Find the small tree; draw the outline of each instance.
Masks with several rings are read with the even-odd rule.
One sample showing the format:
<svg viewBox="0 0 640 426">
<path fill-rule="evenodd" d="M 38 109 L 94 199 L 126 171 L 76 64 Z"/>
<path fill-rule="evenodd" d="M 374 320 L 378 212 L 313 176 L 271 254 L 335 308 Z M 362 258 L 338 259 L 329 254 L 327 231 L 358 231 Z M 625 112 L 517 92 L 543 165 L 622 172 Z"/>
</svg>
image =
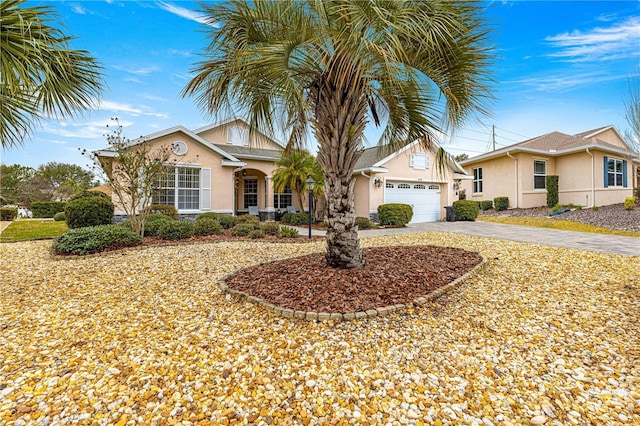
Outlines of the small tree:
<svg viewBox="0 0 640 426">
<path fill-rule="evenodd" d="M 552 207 L 558 204 L 559 200 L 559 185 L 558 187 L 559 180 L 559 176 L 555 175 L 549 175 L 544 179 L 546 179 L 547 197 L 546 195 L 547 206 Z"/>
<path fill-rule="evenodd" d="M 123 129 L 117 118 L 112 118 L 116 125 L 110 134 L 105 135 L 109 148 L 98 153 L 87 153 L 86 149 L 82 152 L 91 158 L 96 166 L 104 173 L 108 180 L 107 184 L 116 198 L 118 204 L 124 211 L 131 225 L 133 231 L 143 236 L 145 223 L 150 211 L 149 207 L 152 203 L 153 192 L 156 188 L 160 179 L 166 171 L 171 153 L 171 146 L 163 146 L 152 149 L 144 140 L 132 141 L 122 135 Z"/>
</svg>

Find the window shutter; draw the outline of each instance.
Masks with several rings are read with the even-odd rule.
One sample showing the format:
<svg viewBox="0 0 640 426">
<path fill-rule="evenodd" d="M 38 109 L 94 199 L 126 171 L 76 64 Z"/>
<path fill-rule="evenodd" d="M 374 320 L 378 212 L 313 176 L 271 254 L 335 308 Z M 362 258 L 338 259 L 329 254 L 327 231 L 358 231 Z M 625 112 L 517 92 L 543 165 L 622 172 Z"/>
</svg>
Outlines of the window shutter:
<svg viewBox="0 0 640 426">
<path fill-rule="evenodd" d="M 623 175 L 623 187 L 626 188 L 628 187 L 627 178 L 627 160 L 623 160 L 622 165 L 623 163 L 623 171 L 622 169 Z"/>
<path fill-rule="evenodd" d="M 415 163 L 415 154 L 411 154 L 410 159 L 410 167 L 414 167 Z"/>
<path fill-rule="evenodd" d="M 608 188 L 608 157 L 606 156 L 604 156 L 604 164 L 603 168 L 604 172 L 604 188 Z"/>
<path fill-rule="evenodd" d="M 201 171 L 201 177 L 200 182 L 201 188 L 201 210 L 211 210 L 211 168 L 202 168 Z"/>
</svg>

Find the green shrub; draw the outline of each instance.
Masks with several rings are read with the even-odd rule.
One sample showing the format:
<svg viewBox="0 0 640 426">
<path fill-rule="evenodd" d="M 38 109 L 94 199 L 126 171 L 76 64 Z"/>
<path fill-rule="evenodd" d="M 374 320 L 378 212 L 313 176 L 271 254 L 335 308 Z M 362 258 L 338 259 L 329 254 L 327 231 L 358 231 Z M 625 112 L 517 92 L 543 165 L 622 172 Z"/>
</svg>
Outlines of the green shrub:
<svg viewBox="0 0 640 426">
<path fill-rule="evenodd" d="M 31 203 L 32 218 L 52 218 L 56 213 L 64 211 L 65 209 L 66 202 L 53 202 L 48 201 L 44 202 L 35 202 Z"/>
<path fill-rule="evenodd" d="M 144 236 L 159 236 L 160 230 L 162 226 L 166 223 L 171 222 L 175 222 L 176 220 L 166 215 L 162 214 L 150 214 L 146 220 L 144 231 Z"/>
<path fill-rule="evenodd" d="M 111 249 L 133 246 L 140 244 L 142 240 L 140 236 L 122 226 L 116 225 L 100 225 L 102 226 L 87 227 L 72 229 L 54 239 L 52 247 L 55 254 L 68 254 L 83 255 Z"/>
<path fill-rule="evenodd" d="M 219 222 L 219 219 L 222 215 L 220 213 L 212 212 L 207 212 L 200 214 L 196 219 L 196 221 L 206 219 L 213 219 Z"/>
<path fill-rule="evenodd" d="M 219 222 L 211 217 L 207 218 L 196 220 L 194 230 L 194 235 L 219 235 L 223 233 L 223 229 Z"/>
<path fill-rule="evenodd" d="M 268 222 L 264 222 L 261 226 L 261 230 L 267 235 L 278 235 L 280 230 L 280 226 L 277 222 L 269 221 Z"/>
<path fill-rule="evenodd" d="M 192 223 L 187 221 L 169 220 L 170 221 L 163 222 L 159 230 L 158 236 L 165 240 L 176 240 L 185 239 L 194 236 L 195 225 Z"/>
<path fill-rule="evenodd" d="M 117 223 L 117 225 L 132 231 L 132 227 L 131 222 L 127 219 L 125 220 L 123 220 Z"/>
<path fill-rule="evenodd" d="M 249 223 L 255 225 L 253 226 L 257 225 L 259 228 L 260 221 L 259 217 L 254 215 L 244 214 L 245 215 L 241 215 L 236 218 L 236 224 L 242 224 Z"/>
<path fill-rule="evenodd" d="M 299 236 L 299 231 L 295 228 L 293 228 L 285 226 L 281 226 L 279 232 L 279 236 L 282 238 L 298 238 Z"/>
<path fill-rule="evenodd" d="M 509 198 L 506 196 L 500 196 L 502 197 L 498 197 L 494 198 L 494 209 L 497 211 L 503 211 L 508 209 L 509 205 Z"/>
<path fill-rule="evenodd" d="M 157 205 L 152 205 L 145 208 L 145 209 L 148 214 L 162 214 L 170 217 L 173 219 L 177 220 L 179 217 L 177 210 L 174 206 L 170 205 L 159 204 Z"/>
<path fill-rule="evenodd" d="M 16 208 L 3 207 L 1 208 L 0 209 L 0 220 L 3 221 L 12 221 L 16 219 L 18 214 L 18 209 Z"/>
<path fill-rule="evenodd" d="M 53 218 L 55 222 L 56 221 L 66 221 L 66 214 L 63 212 L 59 212 L 55 214 Z"/>
<path fill-rule="evenodd" d="M 256 229 L 254 225 L 255 224 L 247 223 L 242 223 L 235 225 L 231 230 L 231 234 L 234 236 L 248 236 L 251 232 L 252 231 Z"/>
<path fill-rule="evenodd" d="M 630 210 L 634 209 L 635 205 L 637 201 L 636 197 L 626 197 L 624 201 L 624 207 L 626 210 Z"/>
<path fill-rule="evenodd" d="M 483 211 L 489 210 L 493 208 L 493 201 L 491 200 L 481 200 L 483 201 L 479 201 L 479 209 Z"/>
<path fill-rule="evenodd" d="M 561 204 L 557 204 L 553 206 L 550 211 L 553 213 L 558 211 L 564 208 L 562 207 L 564 206 L 559 205 Z"/>
<path fill-rule="evenodd" d="M 459 200 L 454 202 L 452 204 L 456 220 L 465 221 L 474 221 L 477 217 L 479 213 L 479 208 L 478 203 L 470 200 Z"/>
<path fill-rule="evenodd" d="M 253 239 L 258 239 L 266 237 L 265 236 L 265 232 L 260 229 L 254 229 L 249 233 L 249 237 Z"/>
<path fill-rule="evenodd" d="M 286 213 L 281 217 L 281 222 L 290 224 L 293 226 L 301 226 L 307 224 L 309 219 L 308 213 L 304 212 L 299 212 L 297 213 Z"/>
<path fill-rule="evenodd" d="M 230 229 L 234 227 L 236 223 L 236 218 L 235 216 L 227 215 L 221 215 L 218 219 L 219 223 L 221 224 L 224 229 Z"/>
<path fill-rule="evenodd" d="M 592 211 L 598 211 L 599 209 L 599 207 L 594 205 L 593 207 L 592 205 Z"/>
<path fill-rule="evenodd" d="M 90 191 L 86 190 L 77 193 L 68 199 L 67 201 L 73 201 L 77 199 L 95 197 L 101 197 L 111 201 L 111 197 L 110 197 L 106 194 L 100 191 Z"/>
<path fill-rule="evenodd" d="M 371 229 L 375 227 L 375 223 L 372 222 L 369 218 L 365 217 L 356 217 L 355 222 L 356 226 L 358 226 L 358 229 L 364 230 L 365 229 Z"/>
<path fill-rule="evenodd" d="M 383 204 L 378 207 L 378 218 L 381 225 L 386 226 L 390 225 L 393 226 L 403 226 L 411 221 L 413 214 L 413 210 L 411 206 L 407 204 L 393 203 L 388 204 Z"/>
<path fill-rule="evenodd" d="M 77 228 L 110 224 L 113 218 L 114 210 L 114 205 L 109 199 L 97 196 L 76 199 L 67 203 L 64 210 L 68 227 L 73 229 Z"/>
<path fill-rule="evenodd" d="M 558 187 L 559 181 L 559 176 L 555 175 L 548 175 L 545 177 L 545 181 L 547 192 L 546 198 L 547 206 L 551 207 L 557 205 L 559 200 L 559 185 Z"/>
</svg>

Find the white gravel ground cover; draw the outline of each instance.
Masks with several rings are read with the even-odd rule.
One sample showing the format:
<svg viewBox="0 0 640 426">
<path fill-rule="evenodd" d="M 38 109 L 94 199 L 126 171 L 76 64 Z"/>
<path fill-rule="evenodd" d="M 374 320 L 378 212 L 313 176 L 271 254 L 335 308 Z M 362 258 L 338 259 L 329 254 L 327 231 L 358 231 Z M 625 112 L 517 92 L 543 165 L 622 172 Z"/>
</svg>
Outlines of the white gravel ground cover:
<svg viewBox="0 0 640 426">
<path fill-rule="evenodd" d="M 489 260 L 485 269 L 454 292 L 423 308 L 362 321 L 319 323 L 277 317 L 258 306 L 238 302 L 220 293 L 216 284 L 221 277 L 244 266 L 323 250 L 322 244 L 218 243 L 146 248 L 93 257 L 53 260 L 49 254 L 50 241 L 0 244 L 0 425 L 103 424 L 484 424 L 488 425 L 531 424 L 640 424 L 640 258 L 610 255 L 443 233 L 432 233 L 363 239 L 363 245 L 424 244 L 447 245 L 479 252 Z"/>
</svg>

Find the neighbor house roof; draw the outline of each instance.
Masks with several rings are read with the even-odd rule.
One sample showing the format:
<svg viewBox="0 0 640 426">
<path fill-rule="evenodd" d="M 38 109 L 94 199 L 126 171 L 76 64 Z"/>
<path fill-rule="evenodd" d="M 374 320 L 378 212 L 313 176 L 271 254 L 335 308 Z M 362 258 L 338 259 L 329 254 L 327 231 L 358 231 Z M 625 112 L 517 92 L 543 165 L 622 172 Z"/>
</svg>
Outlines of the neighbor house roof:
<svg viewBox="0 0 640 426">
<path fill-rule="evenodd" d="M 461 162 L 462 165 L 473 163 L 479 160 L 486 160 L 504 155 L 514 152 L 528 152 L 553 156 L 564 155 L 588 149 L 601 149 L 607 151 L 629 156 L 638 156 L 630 150 L 606 142 L 594 136 L 610 129 L 616 130 L 611 126 L 606 126 L 600 128 L 591 130 L 574 135 L 570 135 L 556 131 L 526 140 L 522 142 L 482 154 Z"/>
</svg>

